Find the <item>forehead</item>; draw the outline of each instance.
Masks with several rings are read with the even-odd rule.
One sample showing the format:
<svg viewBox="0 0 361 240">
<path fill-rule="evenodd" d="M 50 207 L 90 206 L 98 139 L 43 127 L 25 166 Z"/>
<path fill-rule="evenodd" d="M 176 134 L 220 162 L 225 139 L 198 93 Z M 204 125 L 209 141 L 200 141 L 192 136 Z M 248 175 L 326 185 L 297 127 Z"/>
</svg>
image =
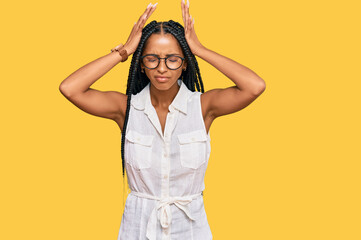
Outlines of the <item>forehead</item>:
<svg viewBox="0 0 361 240">
<path fill-rule="evenodd" d="M 172 34 L 152 34 L 147 40 L 146 44 L 143 51 L 143 54 L 155 54 L 162 55 L 178 53 L 178 54 L 182 54 L 182 50 L 179 43 L 176 39 Z"/>
</svg>

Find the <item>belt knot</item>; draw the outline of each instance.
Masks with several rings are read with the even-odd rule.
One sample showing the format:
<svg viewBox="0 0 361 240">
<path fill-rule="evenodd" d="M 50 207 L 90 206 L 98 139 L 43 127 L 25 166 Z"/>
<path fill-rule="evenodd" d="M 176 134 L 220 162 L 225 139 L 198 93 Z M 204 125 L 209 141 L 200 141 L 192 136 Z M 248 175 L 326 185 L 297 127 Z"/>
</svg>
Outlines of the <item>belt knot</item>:
<svg viewBox="0 0 361 240">
<path fill-rule="evenodd" d="M 191 195 L 175 197 L 171 196 L 161 198 L 144 193 L 132 191 L 131 190 L 130 194 L 140 197 L 157 200 L 158 201 L 151 214 L 147 224 L 147 231 L 146 235 L 149 240 L 156 240 L 156 222 L 159 217 L 160 223 L 162 228 L 166 230 L 168 229 L 171 223 L 172 218 L 170 208 L 170 204 L 174 204 L 186 214 L 189 219 L 195 220 L 191 215 L 188 208 L 188 205 L 191 201 L 199 196 L 204 195 L 201 193 L 203 192 Z M 168 231 L 165 232 L 169 233 Z M 157 214 L 158 211 L 158 216 Z"/>
</svg>

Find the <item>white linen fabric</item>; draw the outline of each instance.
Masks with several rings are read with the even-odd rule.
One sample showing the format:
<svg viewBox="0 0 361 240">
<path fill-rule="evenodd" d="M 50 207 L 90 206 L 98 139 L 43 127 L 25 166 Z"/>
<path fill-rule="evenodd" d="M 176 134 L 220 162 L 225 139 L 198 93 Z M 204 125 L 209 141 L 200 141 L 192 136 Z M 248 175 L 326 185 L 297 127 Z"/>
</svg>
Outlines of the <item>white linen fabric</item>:
<svg viewBox="0 0 361 240">
<path fill-rule="evenodd" d="M 131 191 L 127 197 L 117 240 L 208 240 L 213 238 L 208 222 L 203 202 L 204 178 L 211 150 L 210 135 L 206 130 L 202 115 L 200 98 L 201 92 L 191 92 L 180 78 L 177 82 L 180 87 L 175 97 L 169 107 L 163 134 L 157 113 L 151 102 L 150 91 L 150 83 L 138 94 L 132 95 L 128 123 L 126 130 L 124 150 L 125 167 L 129 186 Z"/>
</svg>

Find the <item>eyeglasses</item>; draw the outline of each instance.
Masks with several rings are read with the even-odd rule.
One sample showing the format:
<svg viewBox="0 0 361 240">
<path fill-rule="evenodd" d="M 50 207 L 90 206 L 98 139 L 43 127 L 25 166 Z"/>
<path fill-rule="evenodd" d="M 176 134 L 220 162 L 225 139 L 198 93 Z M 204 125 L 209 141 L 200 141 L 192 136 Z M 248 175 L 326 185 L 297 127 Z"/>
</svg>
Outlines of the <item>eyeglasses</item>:
<svg viewBox="0 0 361 240">
<path fill-rule="evenodd" d="M 181 56 L 171 55 L 165 58 L 161 58 L 154 54 L 147 54 L 149 55 L 141 56 L 140 58 L 145 67 L 149 69 L 154 69 L 158 67 L 161 59 L 165 59 L 165 63 L 168 68 L 172 70 L 175 70 L 181 67 L 185 58 L 179 57 Z"/>
</svg>

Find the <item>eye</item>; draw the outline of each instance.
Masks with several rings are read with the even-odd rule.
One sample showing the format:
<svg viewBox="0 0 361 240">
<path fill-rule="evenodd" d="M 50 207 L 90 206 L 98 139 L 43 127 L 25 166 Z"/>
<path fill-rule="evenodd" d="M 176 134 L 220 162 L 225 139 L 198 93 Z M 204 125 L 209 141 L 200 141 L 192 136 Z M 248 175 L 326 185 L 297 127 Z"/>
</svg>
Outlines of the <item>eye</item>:
<svg viewBox="0 0 361 240">
<path fill-rule="evenodd" d="M 147 56 L 143 59 L 148 62 L 154 62 L 159 60 L 154 56 L 149 55 L 151 56 Z"/>
<path fill-rule="evenodd" d="M 172 62 L 176 62 L 180 60 L 180 58 L 176 56 L 170 56 L 168 59 L 168 61 Z"/>
</svg>

